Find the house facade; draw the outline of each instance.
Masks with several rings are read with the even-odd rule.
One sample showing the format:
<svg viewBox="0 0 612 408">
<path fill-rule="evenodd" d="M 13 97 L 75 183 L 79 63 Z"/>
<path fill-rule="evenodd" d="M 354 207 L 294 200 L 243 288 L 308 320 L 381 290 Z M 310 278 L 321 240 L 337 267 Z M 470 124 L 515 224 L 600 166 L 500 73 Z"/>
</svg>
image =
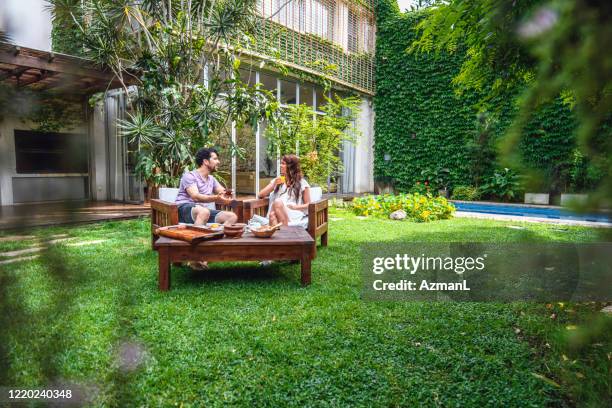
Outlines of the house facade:
<svg viewBox="0 0 612 408">
<path fill-rule="evenodd" d="M 308 104 L 318 111 L 324 101 L 323 78 L 333 84 L 331 93 L 357 95 L 361 100 L 360 113 L 356 125 L 358 137 L 354 143 L 345 143 L 339 154 L 345 169 L 329 186 L 334 190 L 345 193 L 373 192 L 373 122 L 372 97 L 375 91 L 373 82 L 375 27 L 372 0 L 354 1 L 330 0 L 257 0 L 256 46 L 242 53 L 251 68 L 241 71 L 244 80 L 260 83 L 275 94 L 283 104 Z M 138 202 L 144 199 L 144 187 L 134 175 L 134 150 L 120 133 L 116 122 L 126 115 L 125 97 L 119 87 L 107 91 L 106 98 L 93 106 L 87 105 L 87 94 L 97 90 L 92 83 L 79 89 L 76 98 L 83 108 L 82 120 L 70 128 L 46 132 L 33 132 L 34 124 L 10 114 L 0 122 L 0 202 L 4 205 L 63 200 L 82 199 Z M 278 158 L 268 152 L 266 140 L 263 136 L 264 122 L 254 131 L 248 128 L 232 129 L 232 139 L 250 153 L 248 158 L 225 157 L 226 169 L 231 176 L 231 184 L 239 194 L 254 194 L 265 181 L 278 173 Z M 24 147 L 38 153 L 37 157 L 77 155 L 84 156 L 78 169 L 59 166 L 24 166 L 24 161 L 36 159 L 23 153 Z M 0 77 L 14 84 L 20 82 L 18 65 L 0 65 Z M 273 59 L 291 68 L 288 74 L 283 75 L 265 62 Z M 29 73 L 40 79 L 45 75 L 44 69 L 30 68 Z M 53 55 L 68 59 L 73 57 L 48 53 L 39 58 L 48 59 Z M 7 46 L 3 55 L 9 56 L 16 50 Z M 53 79 L 45 79 L 47 85 L 40 85 L 40 89 L 48 88 Z M 35 82 L 25 85 L 18 86 L 36 89 Z"/>
</svg>

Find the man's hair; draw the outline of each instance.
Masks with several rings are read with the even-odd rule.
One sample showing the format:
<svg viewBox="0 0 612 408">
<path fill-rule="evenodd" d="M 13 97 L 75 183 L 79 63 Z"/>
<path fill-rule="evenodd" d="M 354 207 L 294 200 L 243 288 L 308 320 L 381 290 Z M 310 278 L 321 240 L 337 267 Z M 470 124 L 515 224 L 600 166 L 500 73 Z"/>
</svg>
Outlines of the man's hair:
<svg viewBox="0 0 612 408">
<path fill-rule="evenodd" d="M 203 166 L 202 165 L 204 160 L 210 160 L 211 154 L 214 153 L 218 155 L 218 153 L 216 149 L 212 148 L 202 148 L 197 151 L 195 159 L 196 159 L 196 165 L 199 167 Z"/>
</svg>

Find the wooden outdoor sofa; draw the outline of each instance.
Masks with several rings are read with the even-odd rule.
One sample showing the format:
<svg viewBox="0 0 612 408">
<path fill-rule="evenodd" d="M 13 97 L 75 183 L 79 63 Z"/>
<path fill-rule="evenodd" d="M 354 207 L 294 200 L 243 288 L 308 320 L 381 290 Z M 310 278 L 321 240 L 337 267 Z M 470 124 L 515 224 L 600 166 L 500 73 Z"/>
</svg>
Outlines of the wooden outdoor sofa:
<svg viewBox="0 0 612 408">
<path fill-rule="evenodd" d="M 160 189 L 160 199 L 151 199 L 151 221 L 152 243 L 153 248 L 158 237 L 155 233 L 157 228 L 165 226 L 178 224 L 178 207 L 174 202 L 174 198 L 178 189 Z M 308 225 L 307 230 L 310 235 L 315 241 L 315 249 L 317 238 L 321 237 L 321 246 L 327 246 L 328 240 L 328 200 L 322 198 L 320 191 L 315 191 L 312 195 L 317 200 L 310 203 L 308 209 Z M 234 212 L 238 218 L 238 222 L 248 222 L 254 214 L 266 216 L 268 207 L 268 199 L 234 200 L 228 205 L 221 203 L 215 203 L 217 209 Z"/>
</svg>

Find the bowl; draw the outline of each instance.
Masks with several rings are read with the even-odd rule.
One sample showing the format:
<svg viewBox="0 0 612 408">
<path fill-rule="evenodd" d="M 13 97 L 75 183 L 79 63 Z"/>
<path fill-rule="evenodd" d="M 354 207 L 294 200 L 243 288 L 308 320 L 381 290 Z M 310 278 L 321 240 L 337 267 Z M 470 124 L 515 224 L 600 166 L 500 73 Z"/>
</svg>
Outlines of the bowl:
<svg viewBox="0 0 612 408">
<path fill-rule="evenodd" d="M 228 225 L 224 225 L 224 233 L 226 237 L 231 238 L 238 238 L 242 236 L 244 232 L 246 225 L 247 224 L 241 223 L 235 223 L 237 224 Z"/>
<path fill-rule="evenodd" d="M 276 229 L 272 229 L 268 226 L 264 226 L 256 229 L 251 229 L 251 231 L 255 237 L 262 238 L 269 238 L 278 230 Z"/>
</svg>

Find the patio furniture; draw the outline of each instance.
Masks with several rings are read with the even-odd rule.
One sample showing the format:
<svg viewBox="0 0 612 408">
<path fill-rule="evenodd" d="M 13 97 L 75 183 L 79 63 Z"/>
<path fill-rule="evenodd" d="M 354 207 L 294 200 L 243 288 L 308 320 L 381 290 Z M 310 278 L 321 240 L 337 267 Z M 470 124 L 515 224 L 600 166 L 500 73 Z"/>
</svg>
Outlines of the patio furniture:
<svg viewBox="0 0 612 408">
<path fill-rule="evenodd" d="M 300 227 L 283 226 L 271 238 L 258 238 L 248 231 L 239 239 L 226 238 L 202 242 L 196 245 L 162 236 L 158 238 L 154 244 L 154 249 L 158 251 L 159 265 L 159 290 L 167 291 L 170 287 L 171 264 L 188 261 L 252 261 L 275 260 L 299 260 L 301 265 L 301 283 L 305 286 L 311 284 L 311 261 L 316 257 L 315 242 L 306 230 Z"/>
<path fill-rule="evenodd" d="M 155 233 L 156 228 L 179 224 L 178 213 L 178 206 L 175 201 L 179 188 L 159 188 L 159 199 L 151 199 L 151 221 L 152 243 L 153 248 L 158 237 Z M 237 222 L 243 222 L 243 202 L 239 200 L 233 200 L 229 205 L 219 202 L 214 203 L 216 209 L 221 210 L 234 212 L 238 218 Z"/>
<path fill-rule="evenodd" d="M 322 189 L 319 187 L 310 187 L 311 202 L 308 207 L 308 223 L 307 230 L 310 235 L 315 241 L 320 237 L 322 246 L 327 246 L 328 240 L 328 200 L 322 198 Z M 269 204 L 269 198 L 263 198 L 265 199 L 245 200 L 243 205 L 244 217 L 243 215 L 244 222 L 247 222 L 256 214 L 263 217 L 267 216 Z"/>
</svg>

